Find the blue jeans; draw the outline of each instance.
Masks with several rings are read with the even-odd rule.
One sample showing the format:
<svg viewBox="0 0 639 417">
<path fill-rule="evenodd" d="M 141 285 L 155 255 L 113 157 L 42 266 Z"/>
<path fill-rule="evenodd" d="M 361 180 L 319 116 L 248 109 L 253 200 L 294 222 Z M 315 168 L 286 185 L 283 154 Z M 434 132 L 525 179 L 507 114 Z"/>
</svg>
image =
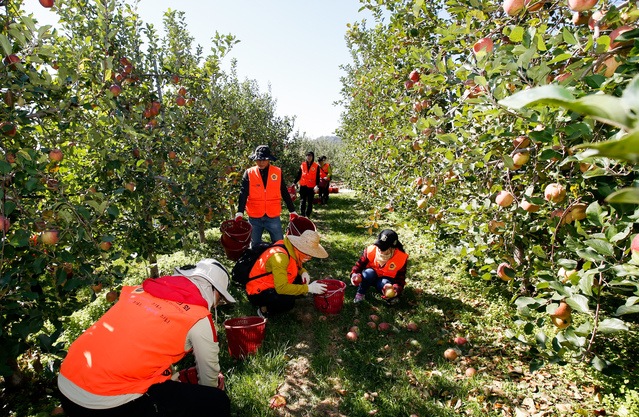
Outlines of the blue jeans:
<svg viewBox="0 0 639 417">
<path fill-rule="evenodd" d="M 272 243 L 283 239 L 283 234 L 281 221 L 280 217 L 270 217 L 265 215 L 259 218 L 250 216 L 248 220 L 252 227 L 251 238 L 251 247 L 262 241 L 262 236 L 264 229 L 269 232 Z"/>
<path fill-rule="evenodd" d="M 383 289 L 385 285 L 392 282 L 389 278 L 385 277 L 379 278 L 377 274 L 374 269 L 370 268 L 366 268 L 362 273 L 362 281 L 360 284 L 357 292 L 360 294 L 365 295 L 369 287 L 373 286 L 375 288 L 381 293 L 383 294 Z"/>
</svg>

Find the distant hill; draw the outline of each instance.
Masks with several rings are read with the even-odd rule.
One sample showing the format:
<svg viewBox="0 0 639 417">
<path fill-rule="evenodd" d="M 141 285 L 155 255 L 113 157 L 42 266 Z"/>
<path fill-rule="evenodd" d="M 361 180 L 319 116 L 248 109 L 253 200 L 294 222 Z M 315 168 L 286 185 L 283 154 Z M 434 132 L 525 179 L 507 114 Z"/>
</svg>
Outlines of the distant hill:
<svg viewBox="0 0 639 417">
<path fill-rule="evenodd" d="M 340 138 L 336 136 L 321 136 L 312 140 L 319 141 L 324 141 L 341 142 L 341 138 Z"/>
</svg>

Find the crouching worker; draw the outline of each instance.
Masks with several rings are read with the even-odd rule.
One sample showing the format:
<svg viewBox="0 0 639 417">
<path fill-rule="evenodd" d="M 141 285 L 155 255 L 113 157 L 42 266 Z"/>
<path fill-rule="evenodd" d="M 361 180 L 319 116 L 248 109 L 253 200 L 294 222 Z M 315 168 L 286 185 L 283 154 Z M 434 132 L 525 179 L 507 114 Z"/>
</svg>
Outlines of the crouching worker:
<svg viewBox="0 0 639 417">
<path fill-rule="evenodd" d="M 303 264 L 313 257 L 320 258 L 325 258 L 329 255 L 320 244 L 320 236 L 316 231 L 306 230 L 299 236 L 287 235 L 283 240 L 276 242 L 273 246 L 262 253 L 255 263 L 249 274 L 249 281 L 246 285 L 246 289 L 250 302 L 258 307 L 257 315 L 266 319 L 270 315 L 290 311 L 294 306 L 296 296 L 309 293 L 314 294 L 323 294 L 326 290 L 326 285 L 316 282 L 311 283 L 308 272 L 303 268 Z"/>
<path fill-rule="evenodd" d="M 408 255 L 406 254 L 397 234 L 392 230 L 386 229 L 381 231 L 376 241 L 365 249 L 361 257 L 352 268 L 351 275 L 351 283 L 359 287 L 354 302 L 359 303 L 365 299 L 365 295 L 369 287 L 373 287 L 382 294 L 382 298 L 393 304 L 397 303 L 405 285 Z"/>
<path fill-rule="evenodd" d="M 145 280 L 142 285 L 123 287 L 119 300 L 94 324 L 72 343 L 62 364 L 58 381 L 65 416 L 111 416 L 230 416 L 230 400 L 226 393 L 218 387 L 219 360 L 218 356 L 219 348 L 211 311 L 219 304 L 236 301 L 227 291 L 229 279 L 228 271 L 217 260 L 205 259 L 195 265 L 175 269 L 175 275 Z M 199 384 L 184 383 L 172 379 L 171 366 L 192 350 L 194 354 Z"/>
</svg>

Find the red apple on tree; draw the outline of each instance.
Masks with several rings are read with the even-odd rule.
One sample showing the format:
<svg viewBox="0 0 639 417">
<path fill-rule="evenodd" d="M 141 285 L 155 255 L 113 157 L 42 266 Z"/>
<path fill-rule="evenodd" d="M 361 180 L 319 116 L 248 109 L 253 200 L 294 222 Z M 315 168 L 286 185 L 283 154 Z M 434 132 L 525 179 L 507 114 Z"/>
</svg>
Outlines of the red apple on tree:
<svg viewBox="0 0 639 417">
<path fill-rule="evenodd" d="M 184 106 L 186 103 L 185 97 L 179 96 L 178 97 L 176 100 L 176 104 L 179 106 Z"/>
<path fill-rule="evenodd" d="M 632 41 L 620 42 L 615 42 L 616 38 L 623 33 L 634 29 L 633 27 L 627 26 L 622 26 L 615 29 L 611 32 L 609 36 L 610 38 L 609 50 L 616 49 L 614 48 L 632 43 Z"/>
<path fill-rule="evenodd" d="M 131 182 L 127 183 L 126 182 L 125 187 L 126 189 L 131 192 L 135 191 L 136 187 L 136 184 Z"/>
<path fill-rule="evenodd" d="M 41 235 L 40 239 L 43 243 L 48 245 L 52 245 L 57 243 L 59 239 L 57 230 L 49 230 L 45 232 Z"/>
<path fill-rule="evenodd" d="M 101 242 L 100 242 L 99 246 L 101 250 L 106 251 L 110 249 L 112 245 L 112 243 L 111 242 L 103 241 Z"/>
<path fill-rule="evenodd" d="M 13 124 L 6 122 L 5 122 L 0 125 L 0 129 L 2 133 L 10 137 L 14 137 L 17 132 L 16 126 Z"/>
<path fill-rule="evenodd" d="M 409 75 L 410 80 L 414 82 L 418 82 L 420 79 L 420 75 L 419 71 L 415 70 L 413 70 Z"/>
<path fill-rule="evenodd" d="M 497 274 L 501 279 L 505 281 L 509 281 L 513 279 L 515 275 L 515 272 L 511 265 L 505 262 L 499 265 L 497 269 Z"/>
<path fill-rule="evenodd" d="M 551 183 L 546 187 L 544 192 L 544 196 L 547 201 L 551 201 L 555 203 L 558 203 L 564 200 L 566 196 L 566 190 L 561 184 L 557 183 Z"/>
<path fill-rule="evenodd" d="M 579 12 L 586 11 L 591 9 L 597 4 L 598 0 L 568 0 L 567 5 L 568 3 L 568 6 L 571 10 Z"/>
<path fill-rule="evenodd" d="M 516 16 L 524 7 L 524 0 L 504 0 L 502 5 L 504 12 L 510 16 Z"/>
<path fill-rule="evenodd" d="M 639 264 L 639 234 L 636 234 L 631 243 L 631 250 L 632 258 L 635 263 Z"/>
<path fill-rule="evenodd" d="M 539 205 L 536 205 L 524 199 L 521 203 L 521 207 L 525 210 L 531 213 L 533 213 L 539 211 L 540 207 Z"/>
<path fill-rule="evenodd" d="M 6 66 L 7 66 L 13 69 L 14 67 L 15 69 L 15 64 L 21 61 L 19 56 L 15 54 L 11 54 L 7 56 L 6 56 L 4 60 Z"/>
<path fill-rule="evenodd" d="M 10 227 L 10 220 L 6 217 L 2 215 L 0 215 L 0 228 L 3 233 L 9 232 L 8 231 Z"/>
<path fill-rule="evenodd" d="M 58 162 L 63 160 L 63 154 L 61 150 L 59 149 L 54 149 L 49 152 L 49 158 L 50 160 Z"/>
<path fill-rule="evenodd" d="M 47 8 L 51 8 L 54 4 L 54 0 L 40 0 L 40 4 L 44 7 Z"/>
<path fill-rule="evenodd" d="M 120 95 L 122 91 L 121 87 L 116 84 L 113 84 L 109 89 L 109 90 L 115 98 L 116 97 Z"/>
<path fill-rule="evenodd" d="M 503 207 L 508 207 L 512 204 L 514 200 L 514 196 L 510 192 L 502 190 L 497 195 L 495 199 L 496 204 L 497 204 Z"/>
<path fill-rule="evenodd" d="M 473 46 L 473 51 L 476 56 L 482 49 L 485 53 L 489 53 L 493 51 L 494 45 L 493 41 L 489 38 L 480 38 Z"/>
</svg>

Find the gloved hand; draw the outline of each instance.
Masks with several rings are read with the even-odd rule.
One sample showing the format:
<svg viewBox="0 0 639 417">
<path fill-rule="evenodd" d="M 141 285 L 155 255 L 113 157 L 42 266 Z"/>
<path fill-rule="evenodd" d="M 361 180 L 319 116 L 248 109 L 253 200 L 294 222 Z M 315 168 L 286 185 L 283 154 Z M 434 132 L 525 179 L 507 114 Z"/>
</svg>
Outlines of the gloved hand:
<svg viewBox="0 0 639 417">
<path fill-rule="evenodd" d="M 302 272 L 301 277 L 302 283 L 304 284 L 308 284 L 310 281 L 310 274 L 309 276 L 308 272 Z"/>
<path fill-rule="evenodd" d="M 320 283 L 316 281 L 309 284 L 308 285 L 308 292 L 312 294 L 323 294 L 326 290 L 326 284 L 324 284 Z"/>
<path fill-rule="evenodd" d="M 314 189 L 315 192 L 318 192 L 319 191 L 319 187 L 317 186 L 315 186 Z"/>
<path fill-rule="evenodd" d="M 324 177 L 323 180 L 328 181 L 328 177 Z"/>
<path fill-rule="evenodd" d="M 236 212 L 235 219 L 233 220 L 238 221 L 242 220 L 243 216 L 243 212 L 238 212 L 237 214 Z"/>
<path fill-rule="evenodd" d="M 355 273 L 354 272 L 351 276 L 351 284 L 355 286 L 359 286 L 362 280 L 362 278 L 361 274 Z"/>
<path fill-rule="evenodd" d="M 225 384 L 225 378 L 222 372 L 218 372 L 218 389 L 223 390 L 224 390 Z"/>
<path fill-rule="evenodd" d="M 296 212 L 292 212 L 291 214 L 290 212 L 289 218 L 289 222 L 294 220 L 298 218 L 299 217 L 297 213 Z"/>
</svg>

